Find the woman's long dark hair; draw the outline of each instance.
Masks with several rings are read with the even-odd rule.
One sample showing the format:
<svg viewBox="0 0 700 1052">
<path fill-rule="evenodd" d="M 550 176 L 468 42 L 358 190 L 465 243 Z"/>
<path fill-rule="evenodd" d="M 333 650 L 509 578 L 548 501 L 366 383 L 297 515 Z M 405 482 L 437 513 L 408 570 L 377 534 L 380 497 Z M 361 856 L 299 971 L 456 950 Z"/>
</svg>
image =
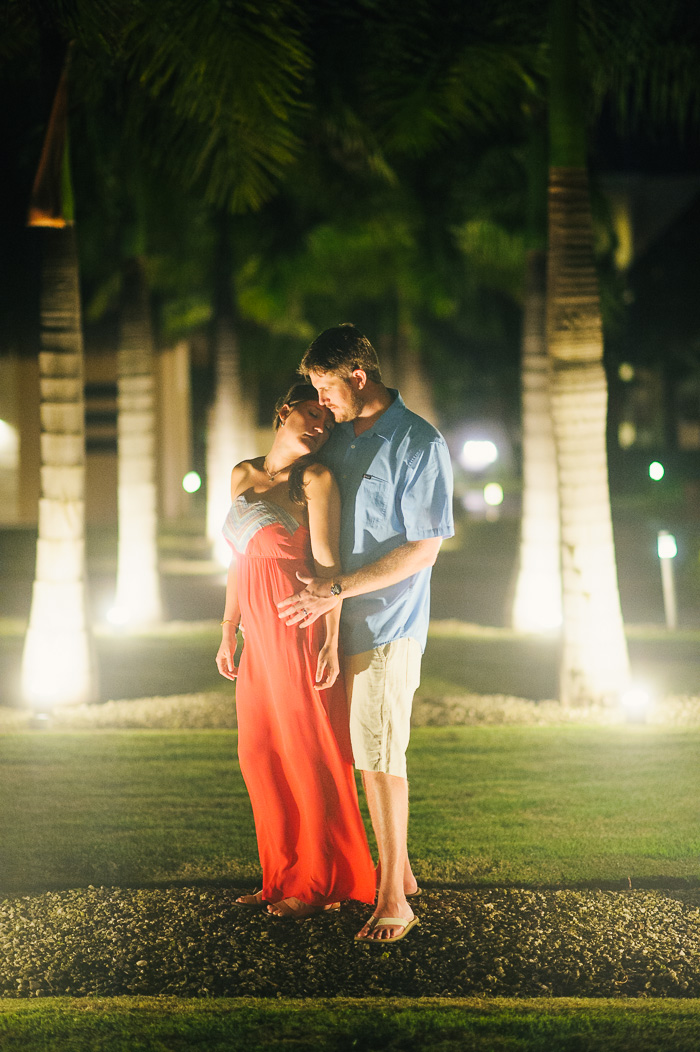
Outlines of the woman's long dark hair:
<svg viewBox="0 0 700 1052">
<path fill-rule="evenodd" d="M 278 430 L 282 423 L 280 413 L 285 404 L 291 408 L 298 404 L 309 401 L 318 402 L 318 395 L 316 389 L 309 383 L 300 382 L 293 385 L 284 397 L 280 398 L 276 404 L 275 409 L 274 429 Z M 302 506 L 306 506 L 306 496 L 304 491 L 303 478 L 306 467 L 317 459 L 312 454 L 307 454 L 294 463 L 289 473 L 289 495 L 293 502 Z"/>
</svg>

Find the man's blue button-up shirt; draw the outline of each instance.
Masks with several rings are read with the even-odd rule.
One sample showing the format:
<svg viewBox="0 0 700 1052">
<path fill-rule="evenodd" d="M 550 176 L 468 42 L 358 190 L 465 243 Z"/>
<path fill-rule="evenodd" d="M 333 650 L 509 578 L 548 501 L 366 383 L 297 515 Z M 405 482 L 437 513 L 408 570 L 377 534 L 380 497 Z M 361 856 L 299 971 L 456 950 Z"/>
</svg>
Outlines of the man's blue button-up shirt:
<svg viewBox="0 0 700 1052">
<path fill-rule="evenodd" d="M 454 530 L 452 511 L 452 468 L 445 439 L 431 424 L 407 409 L 399 393 L 392 390 L 394 401 L 371 428 L 356 437 L 352 422 L 337 424 L 321 456 L 337 479 L 342 503 L 340 549 L 343 570 L 349 573 L 376 560 L 406 542 L 453 536 Z M 345 652 L 354 655 L 406 636 L 414 637 L 424 650 L 429 622 L 431 567 L 427 568 L 397 584 L 344 600 L 341 619 L 341 635 Z"/>
</svg>

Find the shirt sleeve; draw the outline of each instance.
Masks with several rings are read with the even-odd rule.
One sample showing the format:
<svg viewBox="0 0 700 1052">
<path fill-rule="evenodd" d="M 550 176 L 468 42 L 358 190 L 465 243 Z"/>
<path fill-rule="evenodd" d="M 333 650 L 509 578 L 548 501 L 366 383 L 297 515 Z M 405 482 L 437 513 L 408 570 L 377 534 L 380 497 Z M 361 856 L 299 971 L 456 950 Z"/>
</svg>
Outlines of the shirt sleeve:
<svg viewBox="0 0 700 1052">
<path fill-rule="evenodd" d="M 408 465 L 406 483 L 401 498 L 401 506 L 407 542 L 438 537 L 447 538 L 454 535 L 454 528 L 452 504 L 453 490 L 452 467 L 445 439 L 438 438 L 416 453 Z"/>
</svg>

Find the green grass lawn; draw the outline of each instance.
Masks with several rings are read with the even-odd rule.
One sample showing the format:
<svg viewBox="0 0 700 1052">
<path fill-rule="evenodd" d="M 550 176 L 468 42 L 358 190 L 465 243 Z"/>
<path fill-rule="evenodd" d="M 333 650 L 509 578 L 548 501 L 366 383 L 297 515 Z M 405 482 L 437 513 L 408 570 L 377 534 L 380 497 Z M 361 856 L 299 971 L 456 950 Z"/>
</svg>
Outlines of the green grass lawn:
<svg viewBox="0 0 700 1052">
<path fill-rule="evenodd" d="M 677 880 L 700 881 L 700 826 L 697 820 L 697 772 L 700 759 L 700 728 L 555 726 L 416 728 L 408 756 L 412 787 L 410 847 L 421 880 L 485 886 L 507 883 L 532 886 L 631 883 L 646 886 Z M 0 742 L 0 891 L 14 893 L 100 884 L 144 884 L 176 880 L 228 879 L 240 883 L 254 883 L 258 869 L 252 815 L 236 758 L 236 733 L 231 731 L 104 731 L 7 734 Z"/>
<path fill-rule="evenodd" d="M 663 1001 L 556 1000 L 468 999 L 285 1000 L 267 1003 L 251 999 L 206 1001 L 168 998 L 92 998 L 81 1000 L 57 999 L 23 1002 L 0 1000 L 0 1044 L 4 1052 L 186 1052 L 192 1048 L 218 1052 L 399 1052 L 434 1050 L 438 1052 L 559 1052 L 696 1052 L 700 1041 L 700 1004 L 697 1000 Z"/>
</svg>

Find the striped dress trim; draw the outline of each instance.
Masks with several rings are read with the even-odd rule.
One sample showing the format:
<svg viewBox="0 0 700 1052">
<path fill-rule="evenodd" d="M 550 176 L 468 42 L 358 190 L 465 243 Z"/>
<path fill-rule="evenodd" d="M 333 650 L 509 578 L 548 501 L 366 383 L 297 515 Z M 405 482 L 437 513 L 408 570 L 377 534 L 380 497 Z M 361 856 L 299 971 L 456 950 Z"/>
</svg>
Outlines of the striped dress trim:
<svg viewBox="0 0 700 1052">
<path fill-rule="evenodd" d="M 239 496 L 233 502 L 223 526 L 223 536 L 240 554 L 244 553 L 250 540 L 257 531 L 267 526 L 281 523 L 292 536 L 300 526 L 297 520 L 288 512 L 280 506 L 271 501 L 257 500 L 250 502 L 243 496 Z"/>
</svg>

